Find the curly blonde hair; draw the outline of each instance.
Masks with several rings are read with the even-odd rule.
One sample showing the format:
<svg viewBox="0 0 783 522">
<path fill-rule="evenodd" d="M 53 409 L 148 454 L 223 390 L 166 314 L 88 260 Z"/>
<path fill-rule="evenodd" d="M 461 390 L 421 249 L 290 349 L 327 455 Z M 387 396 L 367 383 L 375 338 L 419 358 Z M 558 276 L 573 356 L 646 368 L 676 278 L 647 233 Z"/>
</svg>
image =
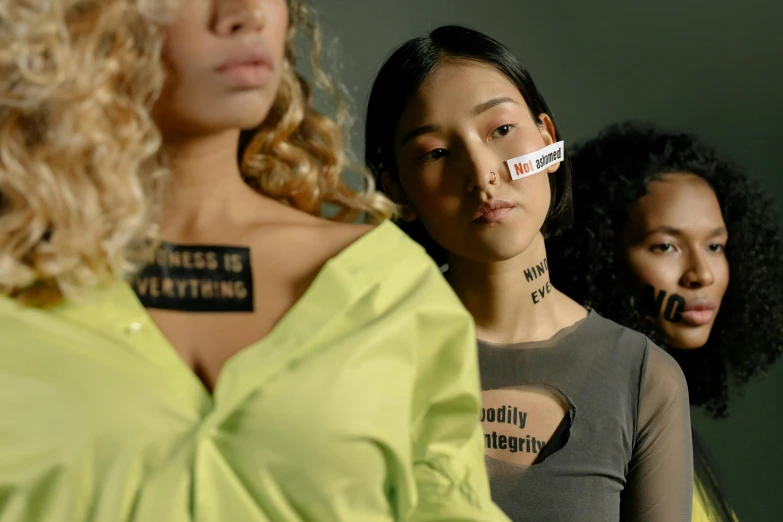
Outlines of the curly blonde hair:
<svg viewBox="0 0 783 522">
<path fill-rule="evenodd" d="M 51 305 L 114 277 L 126 277 L 145 262 L 154 246 L 162 197 L 168 175 L 161 149 L 161 135 L 152 118 L 152 108 L 164 85 L 165 71 L 160 57 L 164 38 L 160 27 L 178 0 L 20 0 L 0 5 L 0 293 L 37 306 Z M 395 205 L 375 191 L 371 177 L 356 167 L 366 180 L 366 191 L 353 191 L 343 179 L 343 168 L 354 166 L 346 160 L 342 138 L 345 109 L 335 89 L 319 66 L 320 38 L 313 14 L 298 0 L 288 2 L 291 15 L 285 74 L 276 100 L 264 124 L 246 135 L 241 169 L 247 183 L 259 191 L 309 213 L 321 216 L 322 204 L 335 204 L 339 210 L 331 219 L 349 221 L 364 212 L 377 221 L 392 215 Z M 311 63 L 316 85 L 332 95 L 339 105 L 335 122 L 313 110 L 309 84 L 297 73 L 293 41 L 300 26 L 312 40 Z"/>
<path fill-rule="evenodd" d="M 166 173 L 157 155 L 161 139 L 150 112 L 165 80 L 159 58 L 163 37 L 150 20 L 159 14 L 143 0 L 26 0 L 0 5 L 0 292 L 40 305 L 55 303 L 61 295 L 73 294 L 80 288 L 93 286 L 111 274 L 123 274 L 142 256 L 143 238 L 149 237 L 160 198 L 150 197 L 161 190 Z"/>
<path fill-rule="evenodd" d="M 385 196 L 376 191 L 374 179 L 366 169 L 346 157 L 343 136 L 347 136 L 349 123 L 347 105 L 337 88 L 320 66 L 321 36 L 315 14 L 300 0 L 289 0 L 290 28 L 287 44 L 283 76 L 277 98 L 267 118 L 258 128 L 244 133 L 240 165 L 245 180 L 249 185 L 262 193 L 286 202 L 298 209 L 314 215 L 321 215 L 324 203 L 335 206 L 338 212 L 329 219 L 340 221 L 353 221 L 363 213 L 376 222 L 391 217 L 396 211 L 396 206 Z M 312 94 L 309 84 L 296 68 L 295 40 L 298 29 L 304 31 L 310 42 L 310 67 L 315 85 L 330 96 L 336 107 L 337 113 L 336 122 L 321 114 L 312 107 Z M 346 167 L 362 177 L 365 187 L 363 191 L 355 191 L 346 183 L 343 172 Z"/>
</svg>

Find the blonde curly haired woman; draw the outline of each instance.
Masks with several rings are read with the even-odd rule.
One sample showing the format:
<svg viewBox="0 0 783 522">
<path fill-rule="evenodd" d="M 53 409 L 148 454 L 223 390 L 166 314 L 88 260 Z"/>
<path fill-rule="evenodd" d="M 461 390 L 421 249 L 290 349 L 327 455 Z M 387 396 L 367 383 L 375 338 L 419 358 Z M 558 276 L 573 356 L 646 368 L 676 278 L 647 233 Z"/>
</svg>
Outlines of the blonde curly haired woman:
<svg viewBox="0 0 783 522">
<path fill-rule="evenodd" d="M 503 520 L 489 498 L 482 452 L 478 375 L 472 322 L 425 253 L 387 221 L 393 204 L 372 190 L 352 191 L 342 178 L 344 159 L 340 125 L 311 109 L 309 85 L 296 73 L 293 43 L 296 28 L 314 32 L 313 17 L 299 2 L 279 0 L 189 0 L 176 7 L 145 0 L 13 0 L 0 5 L 0 431 L 0 521 L 210 522 L 277 521 Z M 374 227 L 349 224 L 363 211 L 382 224 Z M 323 204 L 337 206 L 332 220 L 320 218 Z"/>
</svg>

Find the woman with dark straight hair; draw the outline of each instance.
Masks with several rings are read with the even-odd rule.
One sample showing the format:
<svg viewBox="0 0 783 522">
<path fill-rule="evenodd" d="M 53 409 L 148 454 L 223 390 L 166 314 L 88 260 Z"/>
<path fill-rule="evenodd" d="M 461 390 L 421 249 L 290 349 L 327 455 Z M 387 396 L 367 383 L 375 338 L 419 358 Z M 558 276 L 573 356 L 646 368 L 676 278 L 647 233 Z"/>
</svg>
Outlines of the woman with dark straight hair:
<svg viewBox="0 0 783 522">
<path fill-rule="evenodd" d="M 447 279 L 476 321 L 482 382 L 484 440 L 493 498 L 513 520 L 686 522 L 691 518 L 692 463 L 687 385 L 676 362 L 643 335 L 601 317 L 557 290 L 550 282 L 545 240 L 570 228 L 572 220 L 570 159 L 551 111 L 526 69 L 506 47 L 484 34 L 460 26 L 447 26 L 405 43 L 392 54 L 378 73 L 370 96 L 366 126 L 366 162 L 381 186 L 402 208 L 400 225 L 444 267 Z"/>
</svg>

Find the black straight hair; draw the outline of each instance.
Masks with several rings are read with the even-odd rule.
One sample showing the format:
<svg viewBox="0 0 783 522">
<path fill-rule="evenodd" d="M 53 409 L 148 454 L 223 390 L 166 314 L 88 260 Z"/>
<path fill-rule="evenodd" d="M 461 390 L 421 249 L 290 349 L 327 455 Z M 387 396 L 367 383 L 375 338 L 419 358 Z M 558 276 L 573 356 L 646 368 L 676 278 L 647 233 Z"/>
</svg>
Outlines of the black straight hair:
<svg viewBox="0 0 783 522">
<path fill-rule="evenodd" d="M 428 35 L 409 40 L 395 50 L 382 66 L 374 82 L 369 99 L 365 129 L 365 162 L 380 186 L 382 172 L 387 172 L 392 176 L 398 176 L 395 159 L 394 134 L 400 118 L 410 100 L 429 76 L 447 59 L 463 59 L 491 65 L 508 78 L 521 93 L 536 124 L 541 125 L 540 114 L 547 114 L 555 125 L 555 142 L 562 139 L 554 117 L 528 71 L 511 51 L 494 39 L 478 31 L 461 26 L 450 25 L 437 28 Z M 566 148 L 560 168 L 549 176 L 551 195 L 550 207 L 541 231 L 545 237 L 557 236 L 572 226 L 573 219 L 571 162 Z M 430 255 L 441 265 L 446 259 L 445 250 L 435 243 L 418 220 L 411 223 L 399 222 L 400 226 L 415 240 L 425 247 Z"/>
</svg>

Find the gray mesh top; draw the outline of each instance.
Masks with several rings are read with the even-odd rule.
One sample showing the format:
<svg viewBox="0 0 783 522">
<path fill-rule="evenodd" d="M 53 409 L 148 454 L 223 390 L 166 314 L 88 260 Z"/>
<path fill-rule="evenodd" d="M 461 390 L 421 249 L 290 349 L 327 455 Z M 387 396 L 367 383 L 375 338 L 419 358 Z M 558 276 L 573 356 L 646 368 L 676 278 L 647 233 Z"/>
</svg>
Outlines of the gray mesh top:
<svg viewBox="0 0 783 522">
<path fill-rule="evenodd" d="M 525 433 L 527 415 L 524 403 L 503 405 L 484 417 L 485 443 L 493 456 L 486 456 L 493 498 L 513 521 L 604 522 L 619 521 L 686 522 L 691 520 L 692 486 L 692 454 L 687 386 L 680 368 L 671 357 L 641 334 L 618 325 L 591 311 L 585 320 L 563 330 L 547 341 L 509 345 L 496 345 L 478 341 L 482 382 L 485 396 L 494 391 L 545 385 L 566 404 L 566 415 L 546 445 Z M 512 462 L 514 452 L 536 452 L 536 460 L 531 466 Z M 502 427 L 506 435 L 497 436 Z"/>
</svg>

